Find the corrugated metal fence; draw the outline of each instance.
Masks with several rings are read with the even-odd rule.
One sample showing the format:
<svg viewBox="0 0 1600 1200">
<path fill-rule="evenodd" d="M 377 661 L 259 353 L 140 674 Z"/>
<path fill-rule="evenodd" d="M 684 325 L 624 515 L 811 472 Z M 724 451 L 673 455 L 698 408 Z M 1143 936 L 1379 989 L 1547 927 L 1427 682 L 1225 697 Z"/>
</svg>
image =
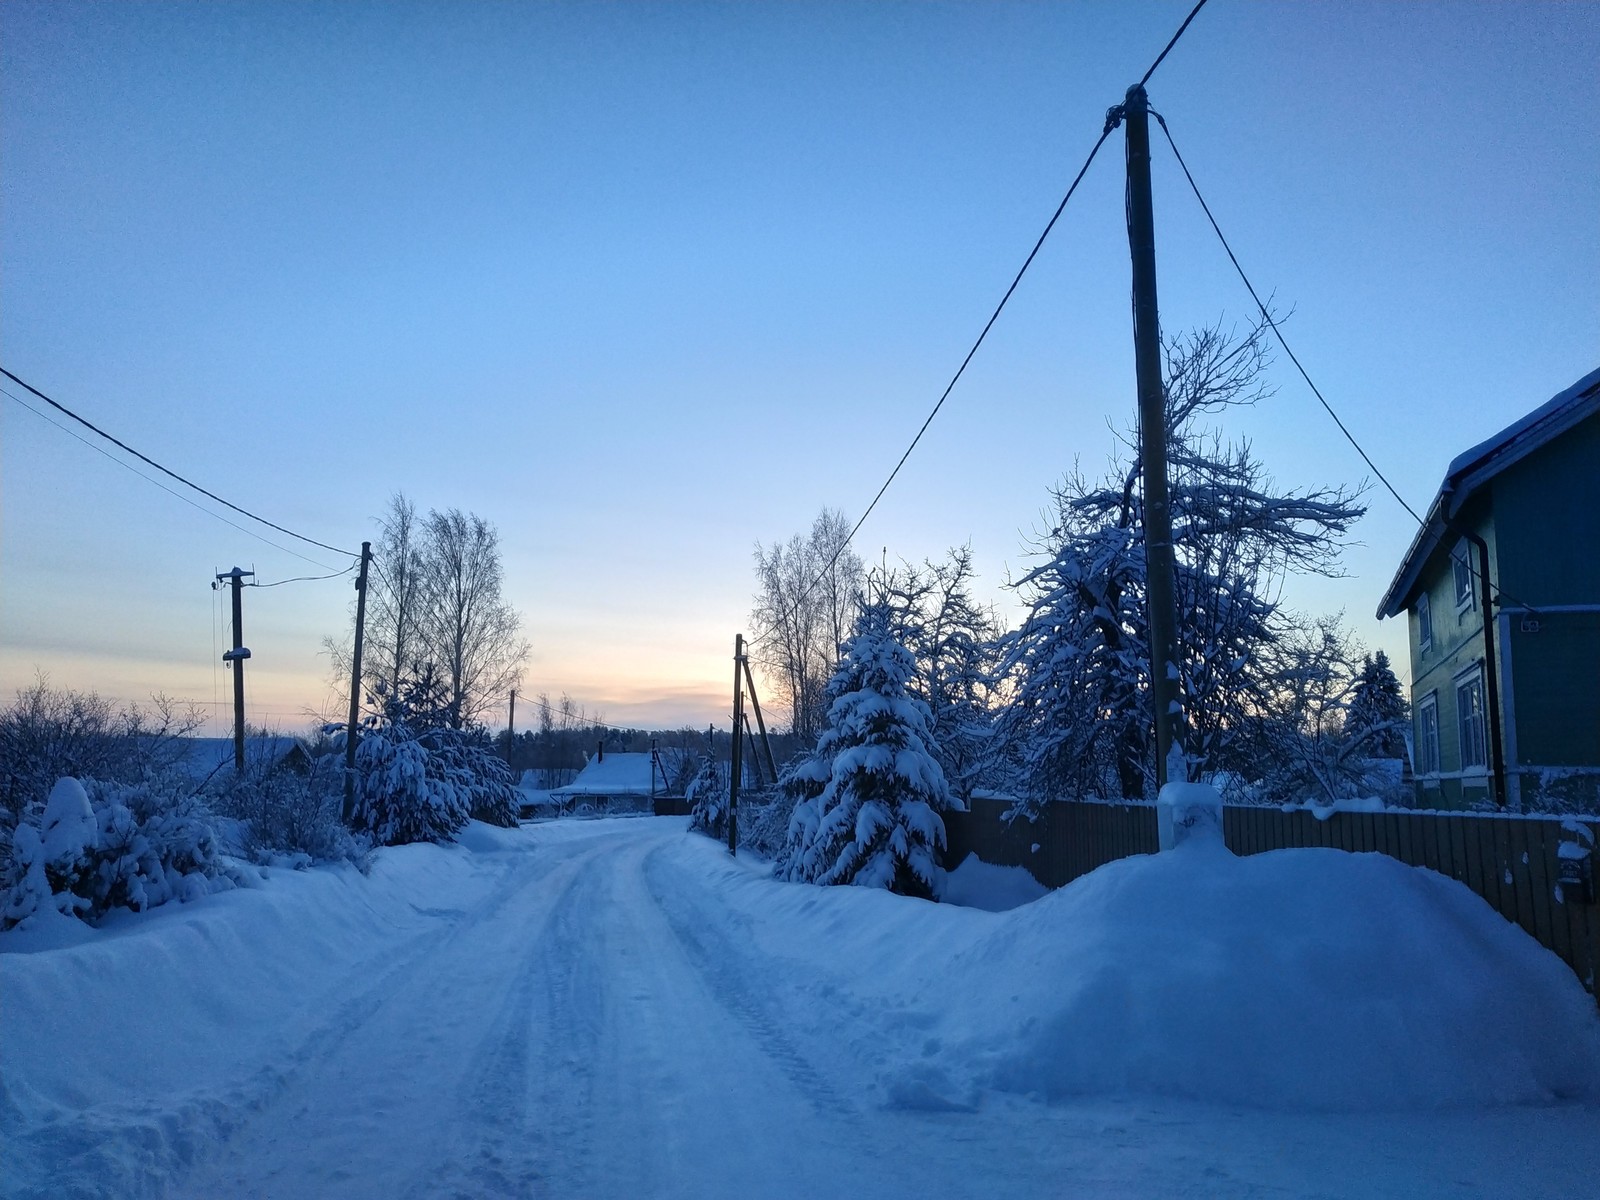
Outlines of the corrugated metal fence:
<svg viewBox="0 0 1600 1200">
<path fill-rule="evenodd" d="M 1460 881 L 1568 963 L 1591 993 L 1595 993 L 1600 954 L 1600 907 L 1560 887 L 1558 846 L 1579 836 L 1564 829 L 1560 818 L 1414 812 L 1334 813 L 1321 820 L 1310 812 L 1230 805 L 1224 809 L 1224 835 L 1229 848 L 1240 855 L 1291 847 L 1325 847 L 1354 852 L 1380 852 L 1409 864 L 1432 869 Z M 1044 885 L 1057 888 L 1109 861 L 1133 854 L 1155 852 L 1159 843 L 1153 805 L 1064 802 L 1047 805 L 1037 820 L 1004 820 L 1012 805 L 1006 800 L 974 799 L 971 812 L 946 815 L 949 867 L 972 852 L 987 863 L 1024 866 Z M 1600 835 L 1600 822 L 1584 820 L 1591 835 Z"/>
</svg>

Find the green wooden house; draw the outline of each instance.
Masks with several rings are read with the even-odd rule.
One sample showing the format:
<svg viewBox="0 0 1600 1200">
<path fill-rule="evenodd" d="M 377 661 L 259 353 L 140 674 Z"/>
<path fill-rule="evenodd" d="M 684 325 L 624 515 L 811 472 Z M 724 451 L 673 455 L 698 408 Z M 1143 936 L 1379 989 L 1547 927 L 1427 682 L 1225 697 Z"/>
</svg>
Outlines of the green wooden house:
<svg viewBox="0 0 1600 1200">
<path fill-rule="evenodd" d="M 1600 811 L 1600 376 L 1598 369 L 1492 438 L 1452 460 L 1438 493 L 1377 610 L 1379 619 L 1408 615 L 1413 719 L 1413 763 L 1420 803 L 1424 807 Z"/>
</svg>

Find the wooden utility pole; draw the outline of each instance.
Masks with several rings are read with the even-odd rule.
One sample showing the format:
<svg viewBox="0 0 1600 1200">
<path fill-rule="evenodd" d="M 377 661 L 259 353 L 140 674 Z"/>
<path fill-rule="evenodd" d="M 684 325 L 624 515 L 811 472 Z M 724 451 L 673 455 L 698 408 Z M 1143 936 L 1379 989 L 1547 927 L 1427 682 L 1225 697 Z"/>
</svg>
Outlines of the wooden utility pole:
<svg viewBox="0 0 1600 1200">
<path fill-rule="evenodd" d="M 741 738 L 743 719 L 743 685 L 742 672 L 744 663 L 743 638 L 742 634 L 736 636 L 734 654 L 734 677 L 732 739 L 730 774 L 730 791 L 728 821 L 728 842 L 730 854 L 736 856 L 737 848 L 737 813 L 738 795 L 742 771 Z"/>
<path fill-rule="evenodd" d="M 516 689 L 510 689 L 507 739 L 506 758 L 508 766 L 512 761 L 514 742 L 514 717 L 515 711 Z"/>
<path fill-rule="evenodd" d="M 742 657 L 745 681 L 747 685 L 769 772 L 774 784 L 777 782 L 778 774 L 753 679 L 748 660 L 748 653 Z"/>
<path fill-rule="evenodd" d="M 245 764 L 245 730 L 243 665 L 252 653 L 242 645 L 242 580 L 255 574 L 235 566 L 230 572 L 217 574 L 217 582 L 228 581 L 231 585 L 233 647 L 221 656 L 233 671 L 234 711 L 234 750 L 236 772 L 242 775 Z"/>
<path fill-rule="evenodd" d="M 1134 333 L 1143 487 L 1143 522 L 1147 577 L 1146 601 L 1149 636 L 1151 696 L 1155 719 L 1157 788 L 1168 782 L 1173 748 L 1183 752 L 1177 734 L 1182 722 L 1176 611 L 1174 557 L 1168 489 L 1166 409 L 1161 356 L 1151 184 L 1147 94 L 1140 84 L 1128 89 L 1125 101 L 1128 227 L 1132 267 Z"/>
<path fill-rule="evenodd" d="M 370 541 L 363 541 L 358 576 L 355 585 L 358 598 L 352 660 L 352 672 L 347 730 L 343 814 L 347 824 L 354 815 L 355 762 L 358 738 L 359 707 L 362 683 L 362 662 L 364 638 L 364 618 L 367 592 L 368 570 L 371 559 Z"/>
</svg>

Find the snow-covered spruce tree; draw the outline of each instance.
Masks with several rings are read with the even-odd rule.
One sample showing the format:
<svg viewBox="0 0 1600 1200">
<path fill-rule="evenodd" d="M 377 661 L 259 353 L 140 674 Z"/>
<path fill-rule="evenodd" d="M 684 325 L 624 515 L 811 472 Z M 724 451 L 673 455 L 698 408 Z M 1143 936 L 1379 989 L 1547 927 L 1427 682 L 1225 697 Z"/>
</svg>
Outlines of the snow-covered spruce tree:
<svg viewBox="0 0 1600 1200">
<path fill-rule="evenodd" d="M 445 698 L 439 674 L 424 667 L 407 680 L 400 695 L 385 699 L 382 716 L 366 720 L 357 750 L 355 800 L 352 828 L 371 835 L 377 845 L 450 840 L 472 818 L 507 826 L 515 825 L 518 805 L 510 770 L 492 751 L 488 738 L 479 728 L 453 728 L 454 702 Z"/>
<path fill-rule="evenodd" d="M 1176 568 L 1182 741 L 1192 775 L 1219 770 L 1254 773 L 1239 738 L 1254 716 L 1271 711 L 1276 695 L 1264 652 L 1299 620 L 1281 609 L 1277 599 L 1282 579 L 1291 570 L 1335 575 L 1343 535 L 1364 510 L 1345 488 L 1279 493 L 1247 443 L 1227 444 L 1200 425 L 1202 417 L 1265 398 L 1266 327 L 1260 324 L 1239 340 L 1214 327 L 1164 344 L 1171 504 Z M 1141 480 L 1136 433 L 1124 436 L 1110 476 L 1096 483 L 1075 472 L 1054 492 L 1054 524 L 1038 543 L 1044 561 L 1014 584 L 1031 609 L 1022 626 L 1007 638 L 1005 662 L 1014 690 L 1002 734 L 1033 803 L 1051 795 L 1144 796 L 1153 777 L 1153 720 L 1148 703 L 1149 635 L 1145 620 L 1145 561 Z"/>
<path fill-rule="evenodd" d="M 726 772 L 711 753 L 701 755 L 696 773 L 685 788 L 685 797 L 691 805 L 690 828 L 718 840 L 725 836 L 729 796 Z"/>
<path fill-rule="evenodd" d="M 1405 753 L 1405 734 L 1410 722 L 1409 706 L 1385 652 L 1381 650 L 1364 658 L 1345 717 L 1344 728 L 1345 737 L 1362 742 L 1365 755 L 1375 758 L 1401 758 Z"/>
<path fill-rule="evenodd" d="M 797 803 L 790 824 L 788 844 L 777 871 L 789 880 L 882 887 L 904 894 L 936 899 L 942 895 L 945 876 L 936 856 L 946 841 L 941 813 L 953 807 L 949 789 L 935 753 L 927 706 L 906 690 L 916 668 L 911 653 L 888 632 L 888 607 L 880 603 L 864 607 L 855 635 L 846 643 L 842 660 L 827 685 L 828 716 L 814 757 L 785 774 L 785 786 L 804 796 L 827 772 L 819 792 Z"/>
</svg>

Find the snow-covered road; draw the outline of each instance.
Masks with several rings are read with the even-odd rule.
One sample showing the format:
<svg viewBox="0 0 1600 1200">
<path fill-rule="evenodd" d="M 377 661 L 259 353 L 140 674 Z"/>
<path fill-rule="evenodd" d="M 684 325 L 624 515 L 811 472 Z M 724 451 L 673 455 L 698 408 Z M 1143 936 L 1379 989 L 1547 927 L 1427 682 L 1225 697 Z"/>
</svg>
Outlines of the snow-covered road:
<svg viewBox="0 0 1600 1200">
<path fill-rule="evenodd" d="M 923 1087 L 915 1065 L 940 1061 L 936 1022 L 865 976 L 858 946 L 841 938 L 830 962 L 830 926 L 843 912 L 818 890 L 769 882 L 670 818 L 557 823 L 501 834 L 478 830 L 466 849 L 405 848 L 367 878 L 331 884 L 314 872 L 180 911 L 133 920 L 100 942 L 3 958 L 7 1003 L 0 1018 L 7 1195 L 261 1197 L 1415 1196 L 1586 1194 L 1600 1115 L 1593 1107 L 1514 1108 L 1451 1114 L 1295 1115 L 1134 1098 L 1045 1102 L 997 1091 L 971 1095 L 936 1072 Z M 356 892 L 377 897 L 357 919 L 331 930 L 311 914 Z M 936 911 L 917 902 L 860 894 L 890 915 Z M 948 909 L 952 929 L 993 915 Z M 50 1041 L 80 1032 L 79 1059 Z M 124 1043 L 132 1063 L 99 1061 Z"/>
</svg>

